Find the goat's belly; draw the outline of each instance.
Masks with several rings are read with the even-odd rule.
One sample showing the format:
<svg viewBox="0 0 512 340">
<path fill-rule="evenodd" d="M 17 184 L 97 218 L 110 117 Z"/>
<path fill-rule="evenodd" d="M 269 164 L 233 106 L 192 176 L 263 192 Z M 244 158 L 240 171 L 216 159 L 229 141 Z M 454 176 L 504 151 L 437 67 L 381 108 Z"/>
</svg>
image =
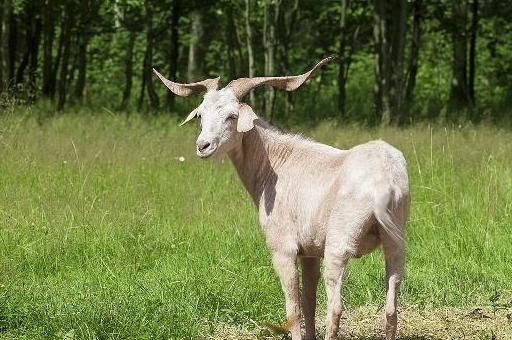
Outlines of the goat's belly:
<svg viewBox="0 0 512 340">
<path fill-rule="evenodd" d="M 375 250 L 381 243 L 381 241 L 377 225 L 373 225 L 368 231 L 365 235 L 361 237 L 361 239 L 356 242 L 356 247 L 354 257 L 358 258 Z"/>
<path fill-rule="evenodd" d="M 313 239 L 301 239 L 298 245 L 298 257 L 323 257 L 325 246 L 325 238 L 317 238 Z"/>
<path fill-rule="evenodd" d="M 323 257 L 324 253 L 323 249 L 317 248 L 309 248 L 305 249 L 301 247 L 299 249 L 298 256 L 301 257 Z"/>
</svg>

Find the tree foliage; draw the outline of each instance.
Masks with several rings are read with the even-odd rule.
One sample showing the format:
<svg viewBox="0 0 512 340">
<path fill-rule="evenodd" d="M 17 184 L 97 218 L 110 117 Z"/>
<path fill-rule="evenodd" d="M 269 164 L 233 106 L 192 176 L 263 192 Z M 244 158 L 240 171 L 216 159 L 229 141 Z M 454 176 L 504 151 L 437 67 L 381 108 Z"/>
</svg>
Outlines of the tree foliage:
<svg viewBox="0 0 512 340">
<path fill-rule="evenodd" d="M 298 74 L 326 55 L 339 54 L 339 65 L 329 65 L 298 94 L 274 92 L 270 89 L 259 90 L 249 98 L 260 114 L 272 119 L 291 121 L 315 121 L 328 118 L 387 124 L 403 124 L 427 119 L 511 121 L 512 81 L 512 26 L 507 14 L 512 11 L 512 3 L 494 0 L 474 0 L 429 2 L 420 0 L 327 1 L 271 0 L 225 0 L 214 2 L 203 0 L 118 0 L 112 1 L 90 0 L 1 0 L 0 27 L 0 89 L 3 98 L 15 98 L 18 102 L 31 104 L 50 99 L 59 110 L 69 105 L 105 106 L 111 109 L 182 113 L 189 104 L 176 98 L 157 82 L 150 70 L 155 67 L 172 79 L 183 82 L 220 75 L 225 84 L 232 78 L 262 75 Z"/>
</svg>

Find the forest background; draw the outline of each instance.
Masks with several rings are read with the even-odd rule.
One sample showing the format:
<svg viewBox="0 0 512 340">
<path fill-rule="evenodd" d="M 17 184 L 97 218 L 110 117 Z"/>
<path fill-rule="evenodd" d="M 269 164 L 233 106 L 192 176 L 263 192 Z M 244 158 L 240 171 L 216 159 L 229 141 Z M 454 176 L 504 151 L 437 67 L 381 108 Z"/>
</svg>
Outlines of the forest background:
<svg viewBox="0 0 512 340">
<path fill-rule="evenodd" d="M 183 116 L 196 102 L 178 100 L 157 82 L 151 71 L 152 66 L 174 81 L 189 82 L 219 76 L 224 84 L 233 78 L 263 75 L 288 75 L 301 73 L 326 55 L 339 55 L 338 65 L 328 65 L 300 94 L 275 92 L 270 88 L 252 95 L 249 100 L 266 119 L 283 123 L 316 122 L 326 119 L 361 122 L 369 125 L 407 124 L 428 120 L 452 122 L 470 121 L 474 123 L 485 121 L 510 126 L 512 119 L 512 39 L 511 2 L 490 0 L 441 1 L 399 0 L 351 1 L 248 0 L 194 1 L 172 0 L 155 1 L 143 0 L 110 1 L 94 0 L 2 0 L 0 46 L 0 87 L 2 106 L 15 104 L 41 105 L 50 113 L 70 106 L 105 107 L 112 111 L 135 111 Z"/>
</svg>

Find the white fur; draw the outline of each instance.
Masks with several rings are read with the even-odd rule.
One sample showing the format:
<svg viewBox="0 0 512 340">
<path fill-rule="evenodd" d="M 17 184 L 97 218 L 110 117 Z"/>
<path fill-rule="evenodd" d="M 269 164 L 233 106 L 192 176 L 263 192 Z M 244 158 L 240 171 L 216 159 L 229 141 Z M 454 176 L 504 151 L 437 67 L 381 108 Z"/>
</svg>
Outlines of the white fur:
<svg viewBox="0 0 512 340">
<path fill-rule="evenodd" d="M 404 229 L 409 207 L 409 186 L 405 160 L 401 152 L 383 141 L 375 141 L 360 145 L 348 150 L 341 150 L 293 135 L 281 133 L 256 117 L 249 117 L 230 88 L 209 91 L 197 111 L 203 127 L 197 141 L 198 146 L 210 145 L 196 152 L 204 159 L 215 154 L 228 154 L 232 161 L 243 183 L 257 207 L 261 226 L 285 295 L 287 316 L 292 323 L 291 330 L 293 340 L 301 339 L 298 271 L 295 261 L 300 260 L 302 267 L 302 312 L 304 319 L 306 339 L 315 339 L 314 319 L 316 300 L 316 288 L 319 275 L 319 260 L 324 257 L 325 267 L 325 279 L 328 299 L 326 339 L 336 339 L 341 311 L 341 300 L 340 293 L 344 270 L 350 258 L 362 256 L 382 244 L 386 262 L 386 339 L 395 339 L 397 318 L 396 299 L 405 264 L 404 245 Z M 236 128 L 241 120 L 251 122 L 249 128 Z"/>
</svg>

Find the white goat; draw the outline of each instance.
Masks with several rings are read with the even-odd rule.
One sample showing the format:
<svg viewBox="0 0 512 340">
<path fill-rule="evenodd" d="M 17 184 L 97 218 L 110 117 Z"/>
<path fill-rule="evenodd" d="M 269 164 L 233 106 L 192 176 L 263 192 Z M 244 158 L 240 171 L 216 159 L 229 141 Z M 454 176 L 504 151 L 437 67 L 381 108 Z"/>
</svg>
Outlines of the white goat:
<svg viewBox="0 0 512 340">
<path fill-rule="evenodd" d="M 242 78 L 233 81 L 218 91 L 218 78 L 190 84 L 180 84 L 169 81 L 156 71 L 157 75 L 174 94 L 186 96 L 206 91 L 203 102 L 187 118 L 184 123 L 197 116 L 201 122 L 201 132 L 197 140 L 197 156 L 204 158 L 217 154 L 228 154 L 249 194 L 258 208 L 260 224 L 264 232 L 275 270 L 280 278 L 286 301 L 286 311 L 293 340 L 301 339 L 298 271 L 296 263 L 298 257 L 302 267 L 302 308 L 306 339 L 315 339 L 315 324 L 316 292 L 320 271 L 320 259 L 324 257 L 325 269 L 324 274 L 328 300 L 325 339 L 336 339 L 342 310 L 340 290 L 348 260 L 370 252 L 382 244 L 385 258 L 387 294 L 385 309 L 386 324 L 385 329 L 386 339 L 395 339 L 397 320 L 397 296 L 404 268 L 404 229 L 409 207 L 409 193 L 406 163 L 402 153 L 383 141 L 374 141 L 346 150 L 341 150 L 293 135 L 281 133 L 257 117 L 250 106 L 239 101 L 256 86 L 265 84 L 290 91 L 296 89 L 310 77 L 316 69 L 334 58 L 326 58 L 308 72 L 299 76 Z"/>
</svg>

